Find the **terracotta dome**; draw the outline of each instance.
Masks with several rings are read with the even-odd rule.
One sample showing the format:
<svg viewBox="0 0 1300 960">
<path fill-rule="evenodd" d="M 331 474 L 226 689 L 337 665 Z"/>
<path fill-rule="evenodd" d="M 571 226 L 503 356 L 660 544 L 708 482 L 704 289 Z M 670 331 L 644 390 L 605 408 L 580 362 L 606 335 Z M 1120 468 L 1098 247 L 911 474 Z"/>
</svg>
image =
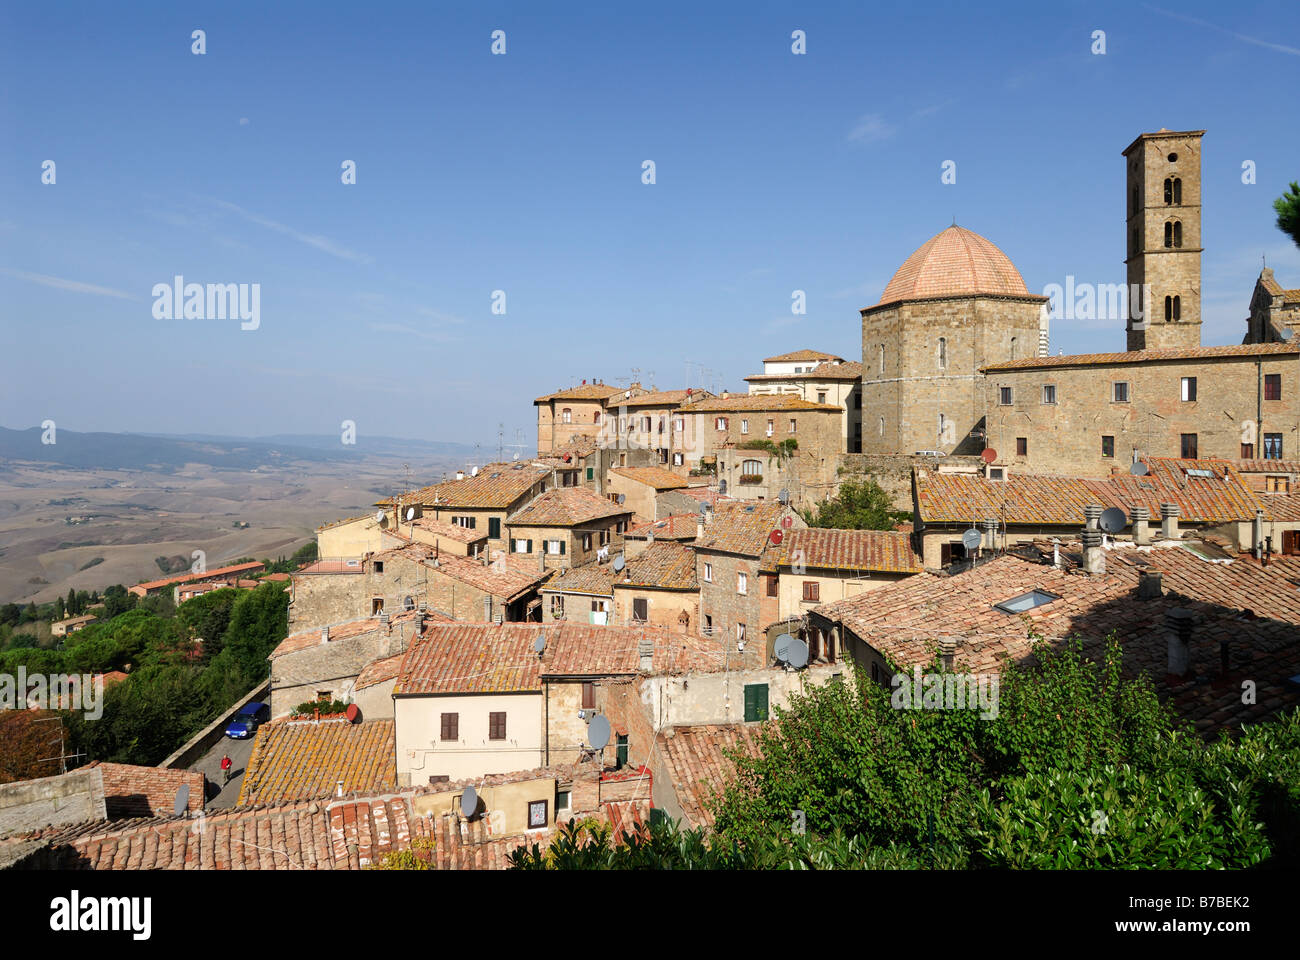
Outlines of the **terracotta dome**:
<svg viewBox="0 0 1300 960">
<path fill-rule="evenodd" d="M 994 244 L 982 236 L 969 230 L 953 225 L 934 236 L 908 257 L 887 285 L 878 304 L 884 304 L 904 300 L 979 294 L 999 296 L 1029 296 L 1028 291 L 1020 274 L 1007 256 Z"/>
</svg>

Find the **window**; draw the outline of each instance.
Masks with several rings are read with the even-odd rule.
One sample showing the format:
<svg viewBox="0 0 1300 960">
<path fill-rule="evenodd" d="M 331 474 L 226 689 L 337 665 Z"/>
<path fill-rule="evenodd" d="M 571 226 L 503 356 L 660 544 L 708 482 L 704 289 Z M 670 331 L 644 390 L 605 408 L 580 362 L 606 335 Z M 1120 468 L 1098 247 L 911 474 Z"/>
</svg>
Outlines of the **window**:
<svg viewBox="0 0 1300 960">
<path fill-rule="evenodd" d="M 1010 339 L 1010 344 L 1009 359 L 1013 361 L 1017 359 L 1017 337 L 1013 336 Z"/>
<path fill-rule="evenodd" d="M 753 476 L 762 476 L 762 463 L 755 459 L 746 459 L 742 465 L 742 475 Z"/>
<path fill-rule="evenodd" d="M 568 424 L 572 422 L 572 414 L 570 408 L 564 408 L 562 411 L 562 423 Z"/>
<path fill-rule="evenodd" d="M 684 455 L 679 452 L 677 453 L 673 453 L 672 458 L 672 462 L 674 466 L 684 466 Z"/>
<path fill-rule="evenodd" d="M 1265 492 L 1270 493 L 1280 493 L 1284 494 L 1289 493 L 1289 478 L 1282 476 L 1265 476 Z"/>
<path fill-rule="evenodd" d="M 564 619 L 565 615 L 564 596 L 560 594 L 551 595 L 550 611 L 553 619 Z"/>
<path fill-rule="evenodd" d="M 1022 457 L 1027 456 L 1027 437 L 1016 437 L 1016 455 Z"/>
<path fill-rule="evenodd" d="M 453 516 L 451 520 L 453 524 L 460 526 L 465 529 L 472 529 L 476 528 L 476 518 L 472 516 Z"/>
<path fill-rule="evenodd" d="M 1175 322 L 1181 319 L 1181 296 L 1166 296 L 1165 301 L 1165 318 L 1166 322 Z"/>
<path fill-rule="evenodd" d="M 383 612 L 384 608 L 384 602 L 383 598 L 372 598 L 372 615 L 377 615 Z"/>
<path fill-rule="evenodd" d="M 642 416 L 642 431 L 649 433 L 652 429 L 652 418 L 649 416 Z"/>
<path fill-rule="evenodd" d="M 1138 191 L 1136 186 L 1131 187 L 1131 214 L 1137 214 L 1139 206 Z"/>
<path fill-rule="evenodd" d="M 557 790 L 556 799 L 556 805 L 557 813 L 560 811 L 569 811 L 571 804 L 571 790 Z"/>
<path fill-rule="evenodd" d="M 1280 433 L 1265 433 L 1263 439 L 1263 459 L 1282 459 L 1282 443 L 1283 435 Z"/>
<path fill-rule="evenodd" d="M 937 360 L 937 365 L 940 370 L 946 369 L 947 365 L 947 345 L 946 338 L 941 337 L 938 341 Z"/>
<path fill-rule="evenodd" d="M 796 433 L 797 429 L 797 423 L 796 419 L 789 419 L 788 433 L 792 434 Z"/>
<path fill-rule="evenodd" d="M 1266 400 L 1279 400 L 1282 398 L 1281 393 L 1281 374 L 1264 374 L 1264 393 L 1263 398 Z"/>
<path fill-rule="evenodd" d="M 746 624 L 742 623 L 736 623 L 736 636 L 738 642 L 744 642 L 746 635 Z"/>
<path fill-rule="evenodd" d="M 749 421 L 747 418 L 741 420 L 741 434 L 749 434 Z"/>
<path fill-rule="evenodd" d="M 880 436 L 883 436 L 885 428 L 885 419 L 882 415 L 878 420 L 878 431 Z"/>
<path fill-rule="evenodd" d="M 1254 443 L 1242 443 L 1240 446 L 1240 457 L 1243 459 L 1253 459 L 1255 455 Z"/>
<path fill-rule="evenodd" d="M 885 370 L 885 348 L 883 344 L 879 346 L 878 351 L 879 375 L 883 377 Z"/>
<path fill-rule="evenodd" d="M 766 595 L 769 597 L 777 597 L 778 593 L 779 581 L 777 576 L 770 576 L 766 578 Z"/>
<path fill-rule="evenodd" d="M 774 431 L 774 419 L 768 419 L 766 425 L 766 434 L 769 438 L 773 435 Z"/>
<path fill-rule="evenodd" d="M 544 799 L 542 800 L 530 801 L 528 804 L 528 829 L 534 829 L 543 828 L 547 827 L 549 822 L 548 813 L 548 801 Z"/>
<path fill-rule="evenodd" d="M 600 424 L 601 420 L 601 413 L 598 409 L 593 414 L 593 424 Z"/>
<path fill-rule="evenodd" d="M 704 636 L 708 637 L 713 635 L 713 623 L 712 616 L 707 614 L 703 616 L 704 623 L 702 628 Z"/>
<path fill-rule="evenodd" d="M 377 574 L 382 574 L 384 571 L 384 561 L 373 561 L 373 572 Z"/>
<path fill-rule="evenodd" d="M 744 688 L 744 718 L 746 722 L 765 721 L 768 717 L 768 684 L 746 684 Z"/>
<path fill-rule="evenodd" d="M 443 741 L 454 741 L 458 740 L 458 713 L 441 713 L 441 726 L 440 739 Z"/>
<path fill-rule="evenodd" d="M 996 609 L 1011 614 L 1024 612 L 1049 603 L 1060 597 L 1042 590 L 1033 590 L 1029 592 L 994 605 Z"/>
<path fill-rule="evenodd" d="M 740 595 L 747 595 L 747 574 L 743 572 L 739 572 L 737 575 L 737 593 Z"/>
<path fill-rule="evenodd" d="M 501 518 L 496 517 L 488 518 L 488 535 L 490 539 L 499 539 L 501 536 Z M 590 473 L 590 468 L 588 472 Z"/>
<path fill-rule="evenodd" d="M 1167 221 L 1164 226 L 1164 246 L 1167 248 L 1181 248 L 1182 244 L 1182 227 L 1181 222 L 1175 221 Z"/>
<path fill-rule="evenodd" d="M 1104 458 L 1113 458 L 1115 455 L 1115 440 L 1114 436 L 1104 434 L 1101 438 L 1101 456 Z"/>
<path fill-rule="evenodd" d="M 1045 384 L 1043 387 L 1043 395 L 1042 402 L 1045 404 L 1057 404 L 1056 385 L 1052 384 Z"/>
<path fill-rule="evenodd" d="M 1129 382 L 1112 382 L 1112 401 L 1118 403 L 1125 403 L 1129 402 Z"/>
<path fill-rule="evenodd" d="M 679 417 L 673 419 L 673 430 L 676 432 L 684 432 L 684 418 Z"/>
<path fill-rule="evenodd" d="M 817 394 L 818 399 L 817 402 L 824 405 L 827 401 L 827 393 L 824 391 L 819 391 Z"/>
<path fill-rule="evenodd" d="M 1181 448 L 1181 457 L 1185 459 L 1195 459 L 1198 457 L 1197 448 L 1197 434 L 1180 434 Z"/>
<path fill-rule="evenodd" d="M 1197 400 L 1197 377 L 1185 377 L 1181 379 L 1181 401 L 1188 402 Z"/>
<path fill-rule="evenodd" d="M 532 554 L 532 539 L 519 539 L 511 538 L 510 545 L 511 552 L 519 554 Z"/>
<path fill-rule="evenodd" d="M 854 409 L 860 410 L 861 406 L 862 400 L 860 392 L 855 391 L 853 395 L 854 404 Z"/>
<path fill-rule="evenodd" d="M 610 534 L 607 529 L 599 531 L 599 545 L 602 546 L 608 545 L 610 541 Z"/>
<path fill-rule="evenodd" d="M 816 581 L 804 581 L 802 584 L 802 598 L 804 602 L 819 602 L 820 583 Z"/>
<path fill-rule="evenodd" d="M 648 621 L 648 600 L 645 598 L 634 598 L 633 603 L 633 620 L 642 623 Z"/>
<path fill-rule="evenodd" d="M 596 707 L 595 686 L 594 682 L 588 681 L 582 683 L 582 692 L 581 707 L 584 709 L 593 709 Z"/>
<path fill-rule="evenodd" d="M 1166 178 L 1164 182 L 1164 203 L 1167 205 L 1181 205 L 1182 197 L 1181 178 Z"/>
<path fill-rule="evenodd" d="M 1139 233 L 1137 228 L 1133 228 L 1131 232 L 1130 245 L 1131 253 L 1137 253 L 1139 248 Z"/>
<path fill-rule="evenodd" d="M 502 740 L 506 739 L 506 712 L 489 712 L 489 740 Z"/>
<path fill-rule="evenodd" d="M 546 543 L 547 553 L 551 555 L 565 555 L 565 542 L 562 540 L 548 540 Z"/>
<path fill-rule="evenodd" d="M 582 549 L 589 552 L 592 548 L 592 534 L 589 532 L 582 534 Z"/>
<path fill-rule="evenodd" d="M 715 428 L 718 430 L 728 430 L 728 418 L 724 417 L 717 417 L 715 420 Z"/>
<path fill-rule="evenodd" d="M 999 387 L 999 405 L 1008 406 L 1012 404 L 1013 398 L 1013 392 L 1012 387 L 1007 386 Z"/>
<path fill-rule="evenodd" d="M 713 582 L 712 571 L 712 564 L 706 562 L 704 565 L 704 577 L 705 582 Z"/>
</svg>

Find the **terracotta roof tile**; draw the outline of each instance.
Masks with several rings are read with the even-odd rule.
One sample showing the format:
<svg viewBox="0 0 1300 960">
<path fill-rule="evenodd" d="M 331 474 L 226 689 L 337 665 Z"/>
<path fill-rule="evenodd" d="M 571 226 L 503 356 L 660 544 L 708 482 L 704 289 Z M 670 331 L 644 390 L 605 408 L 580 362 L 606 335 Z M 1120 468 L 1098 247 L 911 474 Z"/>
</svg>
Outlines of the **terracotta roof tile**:
<svg viewBox="0 0 1300 960">
<path fill-rule="evenodd" d="M 404 524 L 429 534 L 466 544 L 475 543 L 487 539 L 487 532 L 469 528 L 451 522 L 430 517 L 422 517 L 410 522 L 403 521 Z"/>
<path fill-rule="evenodd" d="M 642 483 L 652 487 L 657 491 L 683 488 L 689 486 L 688 480 L 663 467 L 616 467 L 611 469 L 609 473 Z"/>
<path fill-rule="evenodd" d="M 771 357 L 765 358 L 763 363 L 813 361 L 822 361 L 844 359 L 834 355 L 810 349 L 801 349 L 791 352 Z"/>
<path fill-rule="evenodd" d="M 692 412 L 708 413 L 717 412 L 746 412 L 829 411 L 842 413 L 844 409 L 836 405 L 814 403 L 791 393 L 779 394 L 738 394 L 701 401 L 690 408 Z"/>
<path fill-rule="evenodd" d="M 732 724 L 675 727 L 659 735 L 658 742 L 675 793 L 689 826 L 713 826 L 714 818 L 707 806 L 708 801 L 720 793 L 735 775 L 735 765 L 725 752 L 755 753 L 757 749 L 761 724 Z"/>
<path fill-rule="evenodd" d="M 693 544 L 696 549 L 712 550 L 758 557 L 768 545 L 771 532 L 777 528 L 785 515 L 794 515 L 779 502 L 765 501 L 732 501 L 716 505 L 706 525 L 703 538 Z M 802 525 L 802 521 L 796 521 L 796 525 Z"/>
<path fill-rule="evenodd" d="M 614 587 L 644 588 L 693 591 L 698 590 L 694 549 L 686 545 L 670 541 L 656 541 L 648 546 L 644 552 L 636 558 L 627 562 L 622 573 L 616 576 L 613 582 Z"/>
<path fill-rule="evenodd" d="M 922 569 L 920 557 L 913 551 L 909 534 L 891 531 L 809 528 L 784 531 L 781 545 L 765 550 L 764 569 L 792 566 L 796 561 L 810 568 L 850 571 L 864 571 L 894 573 L 919 573 Z"/>
<path fill-rule="evenodd" d="M 953 225 L 936 234 L 907 258 L 888 283 L 877 306 L 907 300 L 981 294 L 1026 297 L 1029 293 L 1020 274 L 1011 261 L 998 247 L 982 236 L 964 228 Z"/>
<path fill-rule="evenodd" d="M 674 514 L 658 520 L 643 522 L 629 528 L 625 533 L 625 539 L 645 539 L 652 534 L 655 540 L 693 540 L 696 535 L 698 527 L 699 515 L 694 513 L 687 514 Z"/>
<path fill-rule="evenodd" d="M 533 404 L 538 404 L 555 400 L 569 399 L 574 400 L 607 400 L 614 395 L 625 392 L 624 388 L 603 384 L 596 384 L 585 384 L 565 389 L 537 398 Z"/>
<path fill-rule="evenodd" d="M 344 719 L 322 720 L 276 720 L 259 727 L 242 782 L 238 805 L 327 797 L 336 793 L 338 781 L 342 781 L 344 792 L 380 792 L 396 789 L 395 724 L 390 720 L 375 720 L 354 724 Z"/>
<path fill-rule="evenodd" d="M 477 476 L 466 473 L 463 479 L 446 481 L 401 495 L 395 501 L 402 505 L 413 503 L 444 508 L 510 509 L 531 490 L 534 484 L 550 475 L 550 468 L 529 462 L 489 463 L 480 468 Z M 377 502 L 382 506 L 392 506 L 393 498 Z"/>
<path fill-rule="evenodd" d="M 577 593 L 605 597 L 612 597 L 611 590 L 614 574 L 610 563 L 598 563 L 593 561 L 570 569 L 550 581 L 542 588 L 544 592 L 567 593 Z"/>
<path fill-rule="evenodd" d="M 551 489 L 539 495 L 512 513 L 505 522 L 512 526 L 549 526 L 570 527 L 602 519 L 620 516 L 630 516 L 632 512 L 585 487 L 562 487 Z"/>
<path fill-rule="evenodd" d="M 1300 343 L 1289 342 L 1243 345 L 1209 346 L 1179 349 L 1156 349 L 1124 352 L 1032 357 L 981 367 L 983 372 L 1016 370 L 1021 369 L 1142 363 L 1223 357 L 1230 358 L 1300 354 Z"/>
</svg>

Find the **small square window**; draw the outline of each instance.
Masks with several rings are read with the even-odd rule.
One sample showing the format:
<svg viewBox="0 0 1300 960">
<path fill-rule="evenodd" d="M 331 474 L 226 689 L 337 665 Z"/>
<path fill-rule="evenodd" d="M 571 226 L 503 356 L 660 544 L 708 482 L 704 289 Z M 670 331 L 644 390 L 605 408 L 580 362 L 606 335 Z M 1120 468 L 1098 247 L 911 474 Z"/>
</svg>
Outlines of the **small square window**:
<svg viewBox="0 0 1300 960">
<path fill-rule="evenodd" d="M 1130 398 L 1129 382 L 1114 382 L 1112 385 L 1112 401 L 1118 403 L 1128 403 Z"/>
<path fill-rule="evenodd" d="M 1012 405 L 1013 399 L 1013 388 L 1008 386 L 999 387 L 999 405 L 1006 406 Z"/>
<path fill-rule="evenodd" d="M 804 602 L 819 602 L 820 583 L 816 581 L 804 581 L 802 584 L 802 598 Z"/>
<path fill-rule="evenodd" d="M 1282 396 L 1281 385 L 1281 374 L 1266 374 L 1264 377 L 1264 400 L 1280 400 Z"/>
<path fill-rule="evenodd" d="M 1016 455 L 1022 457 L 1027 456 L 1027 437 L 1016 437 Z"/>
<path fill-rule="evenodd" d="M 548 810 L 548 800 L 538 800 L 529 802 L 528 807 L 528 825 L 529 829 L 535 829 L 547 827 L 549 823 Z"/>
<path fill-rule="evenodd" d="M 1198 455 L 1198 439 L 1197 434 L 1180 434 L 1181 457 L 1184 459 L 1197 459 Z"/>
<path fill-rule="evenodd" d="M 1197 377 L 1185 377 L 1181 379 L 1181 397 L 1182 401 L 1187 402 L 1197 401 Z"/>
<path fill-rule="evenodd" d="M 1045 404 L 1057 404 L 1056 385 L 1052 384 L 1045 384 L 1043 387 L 1043 398 L 1042 402 Z"/>
<path fill-rule="evenodd" d="M 1101 454 L 1103 458 L 1113 458 L 1115 455 L 1115 437 L 1112 435 L 1103 435 L 1101 438 Z"/>
</svg>

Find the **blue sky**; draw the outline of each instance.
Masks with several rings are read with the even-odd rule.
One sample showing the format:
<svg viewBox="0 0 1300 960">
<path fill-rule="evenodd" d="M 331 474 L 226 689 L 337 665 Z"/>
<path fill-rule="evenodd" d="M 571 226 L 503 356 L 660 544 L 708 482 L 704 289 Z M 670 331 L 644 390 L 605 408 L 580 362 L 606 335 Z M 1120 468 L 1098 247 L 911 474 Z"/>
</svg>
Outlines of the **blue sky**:
<svg viewBox="0 0 1300 960">
<path fill-rule="evenodd" d="M 687 382 L 738 389 L 768 354 L 809 346 L 860 359 L 859 309 L 874 303 L 896 267 L 918 246 L 953 220 L 990 238 L 1013 259 L 1034 293 L 1051 283 L 1124 281 L 1124 148 L 1142 131 L 1204 129 L 1204 342 L 1238 343 L 1262 253 L 1286 286 L 1300 286 L 1300 252 L 1275 227 L 1271 203 L 1300 172 L 1300 131 L 1293 102 L 1300 85 L 1300 8 L 1294 2 L 1182 5 L 1068 3 L 983 5 L 743 4 L 8 4 L 0 14 L 0 425 L 25 428 L 51 417 L 64 429 L 246 434 L 335 433 L 346 418 L 364 433 L 495 444 L 498 424 L 533 441 L 535 396 L 589 377 L 679 387 Z M 261 284 L 261 328 L 251 332 L 228 320 L 155 320 L 151 289 L 179 273 L 189 282 Z M 1122 323 L 1056 322 L 1052 352 L 1121 349 Z M 791 315 L 791 291 L 807 291 L 807 315 Z M 807 31 L 807 55 L 791 54 L 792 30 Z M 357 184 L 340 183 L 342 161 L 356 161 Z M 494 29 L 506 31 L 506 55 L 489 52 Z M 492 290 L 506 291 L 506 315 L 491 313 Z M 957 163 L 957 184 L 940 183 L 943 161 Z M 192 30 L 206 31 L 206 54 L 191 53 Z M 1242 161 L 1255 161 L 1257 184 L 1241 184 Z M 1106 31 L 1106 55 L 1090 53 L 1095 29 Z M 41 184 L 43 161 L 55 160 L 57 183 Z M 656 184 L 640 182 L 645 159 L 656 162 Z"/>
</svg>

